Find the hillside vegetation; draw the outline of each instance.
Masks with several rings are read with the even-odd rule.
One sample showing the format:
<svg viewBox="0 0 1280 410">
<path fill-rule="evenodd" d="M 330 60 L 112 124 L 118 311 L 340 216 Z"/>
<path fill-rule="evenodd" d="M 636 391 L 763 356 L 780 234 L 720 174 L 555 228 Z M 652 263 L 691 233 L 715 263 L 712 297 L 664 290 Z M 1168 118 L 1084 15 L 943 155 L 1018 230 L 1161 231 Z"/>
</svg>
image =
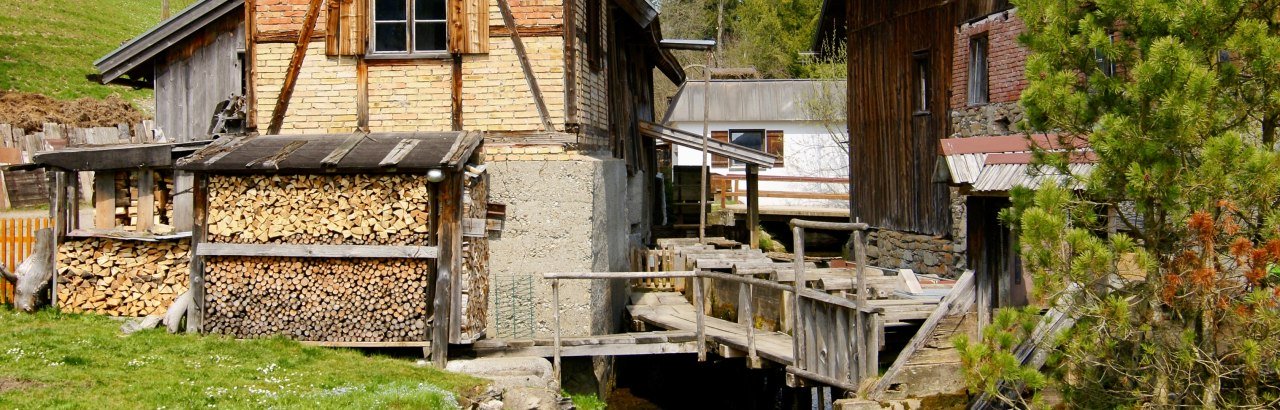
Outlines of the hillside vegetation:
<svg viewBox="0 0 1280 410">
<path fill-rule="evenodd" d="M 83 97 L 103 98 L 114 93 L 131 102 L 151 97 L 151 90 L 137 90 L 121 86 L 106 86 L 88 81 L 85 76 L 96 72 L 92 63 L 130 39 L 148 30 L 161 20 L 161 0 L 0 0 L 0 52 L 0 89 L 43 94 L 61 100 L 68 100 Z M 191 4 L 194 0 L 170 0 L 172 15 Z"/>
</svg>

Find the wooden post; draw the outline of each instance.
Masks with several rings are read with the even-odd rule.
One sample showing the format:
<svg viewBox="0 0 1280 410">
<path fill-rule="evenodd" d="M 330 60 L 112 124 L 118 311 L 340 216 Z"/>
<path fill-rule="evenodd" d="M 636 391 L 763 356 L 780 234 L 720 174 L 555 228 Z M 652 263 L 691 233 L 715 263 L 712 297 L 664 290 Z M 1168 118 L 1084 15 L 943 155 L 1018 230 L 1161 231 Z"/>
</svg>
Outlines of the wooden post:
<svg viewBox="0 0 1280 410">
<path fill-rule="evenodd" d="M 437 228 L 439 255 L 437 260 L 436 281 L 433 309 L 434 320 L 432 330 L 432 355 L 431 360 L 436 367 L 443 368 L 447 365 L 448 346 L 452 328 L 457 323 L 452 323 L 452 305 L 454 276 L 461 274 L 462 242 L 462 205 L 461 201 L 462 191 L 461 174 L 450 170 L 443 181 L 438 184 L 439 221 Z"/>
<path fill-rule="evenodd" d="M 115 228 L 115 211 L 116 207 L 115 194 L 115 171 L 96 171 L 94 178 L 95 222 L 94 228 L 102 230 Z"/>
<path fill-rule="evenodd" d="M 138 211 L 136 228 L 138 232 L 144 232 L 150 230 L 154 222 L 155 214 L 154 181 L 154 175 L 152 170 L 147 167 L 137 171 L 138 203 Z"/>
<path fill-rule="evenodd" d="M 750 231 L 749 237 L 751 249 L 759 249 L 759 166 L 754 164 L 747 164 L 746 169 L 747 201 L 746 205 L 747 209 L 747 224 Z"/>
<path fill-rule="evenodd" d="M 868 319 L 867 306 L 867 289 L 865 273 L 866 269 L 866 262 L 865 247 L 863 243 L 863 231 L 854 229 L 853 234 L 853 244 L 856 261 L 857 288 L 856 301 L 858 308 L 856 328 L 860 331 L 857 343 L 860 352 L 859 356 L 862 365 L 854 384 L 858 383 L 865 378 L 878 373 L 878 363 L 876 368 L 871 367 L 873 362 L 878 362 L 878 360 L 869 360 L 871 356 L 878 354 L 870 344 L 868 336 L 874 332 Z"/>
<path fill-rule="evenodd" d="M 50 256 L 51 282 L 51 304 L 56 310 L 58 306 L 58 284 L 57 251 L 60 240 L 65 234 L 66 228 L 66 172 L 59 170 L 53 172 L 54 185 L 55 189 L 51 194 L 52 198 L 50 209 L 50 216 L 54 225 L 53 234 L 53 251 Z"/>
<path fill-rule="evenodd" d="M 552 280 L 554 330 L 553 373 L 553 379 L 559 389 L 561 382 L 561 352 L 562 346 L 561 337 L 562 333 L 560 315 L 560 299 L 559 295 L 560 283 L 559 279 Z"/>
<path fill-rule="evenodd" d="M 70 212 L 67 230 L 80 229 L 80 215 L 81 189 L 81 185 L 78 171 L 70 171 L 68 174 L 68 191 L 69 199 L 68 210 Z"/>
<path fill-rule="evenodd" d="M 694 291 L 694 299 L 696 322 L 697 345 L 698 361 L 702 362 L 706 361 L 706 339 L 704 325 L 705 292 L 703 288 L 703 281 L 700 268 L 695 268 L 696 273 L 692 279 Z"/>
<path fill-rule="evenodd" d="M 192 303 L 187 312 L 187 333 L 202 333 L 206 299 L 203 257 L 197 256 L 198 247 L 205 239 L 207 206 L 207 178 L 203 175 L 193 175 L 192 198 L 193 209 L 192 220 L 192 233 L 190 249 L 189 277 L 190 283 L 189 290 L 192 294 Z"/>
<path fill-rule="evenodd" d="M 754 286 L 748 283 L 746 285 L 748 297 L 746 307 L 747 321 L 746 319 L 747 333 L 747 346 L 748 350 L 747 365 L 750 368 L 760 368 L 762 364 L 757 352 L 755 340 L 755 331 L 753 307 L 751 302 L 753 298 L 753 293 Z"/>
<path fill-rule="evenodd" d="M 803 335 L 804 331 L 800 308 L 802 298 L 801 293 L 805 279 L 804 266 L 804 244 L 803 240 L 804 228 L 792 225 L 793 234 L 794 268 L 793 292 L 792 297 L 792 328 L 794 366 L 803 370 L 805 366 L 802 357 L 804 339 Z"/>
<path fill-rule="evenodd" d="M 303 63 L 310 40 L 316 24 L 324 0 L 311 0 L 305 15 L 303 25 L 299 31 L 297 42 L 284 78 L 281 91 L 274 107 L 268 130 L 268 135 L 274 135 L 279 133 Z"/>
</svg>

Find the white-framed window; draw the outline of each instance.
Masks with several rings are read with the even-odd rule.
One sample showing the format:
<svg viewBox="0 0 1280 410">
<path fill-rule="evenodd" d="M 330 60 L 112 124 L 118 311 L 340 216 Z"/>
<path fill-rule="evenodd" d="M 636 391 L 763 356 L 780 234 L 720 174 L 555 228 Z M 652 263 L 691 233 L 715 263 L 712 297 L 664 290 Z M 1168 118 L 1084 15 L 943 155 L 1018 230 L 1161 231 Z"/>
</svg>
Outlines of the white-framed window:
<svg viewBox="0 0 1280 410">
<path fill-rule="evenodd" d="M 418 56 L 435 55 L 448 52 L 447 0 L 370 0 L 373 27 L 370 38 L 370 54 L 374 56 Z"/>
</svg>

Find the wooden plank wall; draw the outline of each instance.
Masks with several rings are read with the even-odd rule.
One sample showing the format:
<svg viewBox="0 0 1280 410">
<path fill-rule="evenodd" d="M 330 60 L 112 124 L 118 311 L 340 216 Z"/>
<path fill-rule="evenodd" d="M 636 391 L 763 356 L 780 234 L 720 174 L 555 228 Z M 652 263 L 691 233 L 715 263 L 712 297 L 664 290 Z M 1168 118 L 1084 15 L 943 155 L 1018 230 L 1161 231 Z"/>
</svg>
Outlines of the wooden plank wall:
<svg viewBox="0 0 1280 410">
<path fill-rule="evenodd" d="M 1008 7 L 1008 0 L 973 0 L 953 2 L 941 0 L 903 0 L 895 1 L 853 2 L 849 8 L 849 109 L 851 184 L 853 191 L 853 216 L 878 228 L 937 235 L 950 232 L 949 192 L 945 184 L 933 182 L 933 172 L 938 156 L 939 140 L 948 136 L 950 123 L 948 109 L 954 27 L 965 20 Z M 917 53 L 927 53 L 929 64 L 929 113 L 917 113 L 913 98 L 917 83 L 913 55 Z"/>
<path fill-rule="evenodd" d="M 237 50 L 244 48 L 244 28 L 239 14 L 231 13 L 177 47 L 171 48 L 165 57 L 165 61 L 156 65 L 156 118 L 160 128 L 171 141 L 183 142 L 207 139 L 207 134 L 216 105 L 232 95 L 244 95 L 242 84 L 243 72 Z"/>
<path fill-rule="evenodd" d="M 11 272 L 17 269 L 18 265 L 32 253 L 35 242 L 35 230 L 51 227 L 50 218 L 44 217 L 37 218 L 14 218 L 0 219 L 0 260 Z M 13 303 L 13 284 L 0 278 L 0 304 Z"/>
</svg>

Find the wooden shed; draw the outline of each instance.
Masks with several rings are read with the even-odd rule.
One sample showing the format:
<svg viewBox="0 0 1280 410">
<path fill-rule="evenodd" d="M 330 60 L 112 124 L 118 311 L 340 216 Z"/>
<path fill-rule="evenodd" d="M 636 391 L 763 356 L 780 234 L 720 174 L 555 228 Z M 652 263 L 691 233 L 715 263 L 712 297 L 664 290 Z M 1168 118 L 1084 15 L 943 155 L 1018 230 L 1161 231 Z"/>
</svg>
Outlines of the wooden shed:
<svg viewBox="0 0 1280 410">
<path fill-rule="evenodd" d="M 486 323 L 487 287 L 487 177 L 478 155 L 483 136 L 478 132 L 357 133 L 346 135 L 288 135 L 224 137 L 179 162 L 178 168 L 196 174 L 194 255 L 191 272 L 195 306 L 188 314 L 189 330 L 245 338 L 279 335 L 330 346 L 433 346 L 433 357 L 443 357 L 448 343 L 470 343 L 482 335 Z"/>
<path fill-rule="evenodd" d="M 53 305 L 67 312 L 93 312 L 112 316 L 135 317 L 163 314 L 188 287 L 188 266 L 191 230 L 191 179 L 173 169 L 174 160 L 197 149 L 203 142 L 180 144 L 139 144 L 67 149 L 35 154 L 33 161 L 49 170 L 52 189 L 50 200 L 56 249 Z M 94 177 L 93 222 L 80 219 L 80 174 L 92 170 Z"/>
</svg>

